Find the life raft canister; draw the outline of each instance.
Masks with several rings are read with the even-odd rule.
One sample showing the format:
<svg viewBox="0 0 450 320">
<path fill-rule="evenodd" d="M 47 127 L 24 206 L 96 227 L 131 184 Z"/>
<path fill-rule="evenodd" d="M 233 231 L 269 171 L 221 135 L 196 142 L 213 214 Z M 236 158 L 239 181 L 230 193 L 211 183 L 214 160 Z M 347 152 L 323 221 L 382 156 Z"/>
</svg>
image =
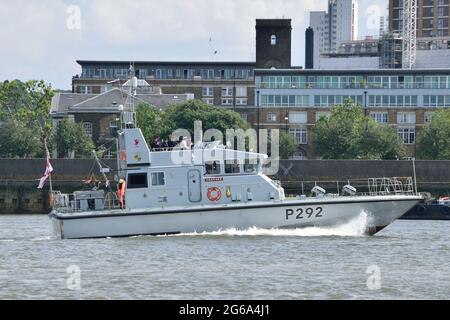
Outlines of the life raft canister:
<svg viewBox="0 0 450 320">
<path fill-rule="evenodd" d="M 51 208 L 54 208 L 55 198 L 54 199 L 54 194 L 52 193 L 50 193 L 49 198 L 49 204 Z"/>
<path fill-rule="evenodd" d="M 208 189 L 208 191 L 207 196 L 210 201 L 215 202 L 216 202 L 221 199 L 221 190 L 217 187 L 212 187 Z"/>
</svg>

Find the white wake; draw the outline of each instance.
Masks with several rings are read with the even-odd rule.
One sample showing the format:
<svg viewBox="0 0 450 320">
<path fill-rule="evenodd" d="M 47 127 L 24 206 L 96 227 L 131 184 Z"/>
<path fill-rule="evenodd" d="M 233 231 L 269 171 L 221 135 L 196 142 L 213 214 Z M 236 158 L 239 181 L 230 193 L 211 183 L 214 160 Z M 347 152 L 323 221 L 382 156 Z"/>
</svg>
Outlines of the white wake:
<svg viewBox="0 0 450 320">
<path fill-rule="evenodd" d="M 355 237 L 364 236 L 370 221 L 370 216 L 363 211 L 358 217 L 346 223 L 337 226 L 327 227 L 309 227 L 293 229 L 265 229 L 254 227 L 244 230 L 233 228 L 211 232 L 189 233 L 185 233 L 174 235 L 179 237 L 182 236 L 227 236 L 234 237 L 257 236 L 281 236 L 304 237 L 340 236 L 341 237 Z"/>
</svg>

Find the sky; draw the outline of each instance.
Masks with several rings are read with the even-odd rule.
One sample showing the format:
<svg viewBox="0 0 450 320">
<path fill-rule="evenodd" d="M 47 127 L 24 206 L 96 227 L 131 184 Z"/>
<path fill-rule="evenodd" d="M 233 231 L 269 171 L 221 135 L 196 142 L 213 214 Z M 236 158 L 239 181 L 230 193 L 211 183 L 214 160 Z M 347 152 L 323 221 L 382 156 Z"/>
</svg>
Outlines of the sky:
<svg viewBox="0 0 450 320">
<path fill-rule="evenodd" d="M 0 31 L 0 81 L 18 79 L 23 81 L 31 79 L 43 79 L 57 89 L 70 89 L 72 76 L 80 73 L 81 69 L 75 60 L 174 61 L 255 61 L 255 18 L 292 18 L 292 64 L 296 66 L 304 66 L 304 33 L 309 24 L 309 11 L 325 11 L 327 0 L 128 0 L 0 0 L 0 20 L 2 24 Z M 359 39 L 363 38 L 367 35 L 378 35 L 380 14 L 386 15 L 387 0 L 359 0 Z M 210 53 L 217 50 L 216 56 Z"/>
</svg>

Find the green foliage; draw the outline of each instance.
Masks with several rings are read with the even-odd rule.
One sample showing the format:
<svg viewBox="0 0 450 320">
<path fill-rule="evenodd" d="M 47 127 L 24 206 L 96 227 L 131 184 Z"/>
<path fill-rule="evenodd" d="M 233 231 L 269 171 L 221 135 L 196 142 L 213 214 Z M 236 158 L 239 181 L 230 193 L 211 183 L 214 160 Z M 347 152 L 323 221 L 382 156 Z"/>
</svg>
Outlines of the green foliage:
<svg viewBox="0 0 450 320">
<path fill-rule="evenodd" d="M 94 149 L 94 145 L 91 138 L 87 135 L 83 128 L 82 123 L 76 123 L 70 120 L 64 119 L 59 124 L 54 137 L 55 142 L 57 146 L 58 151 L 65 156 L 69 156 L 70 152 L 75 152 L 76 156 L 81 156 L 88 157 L 92 156 L 92 150 Z"/>
<path fill-rule="evenodd" d="M 298 143 L 296 139 L 293 135 L 289 134 L 284 131 L 280 131 L 279 140 L 279 148 L 280 158 L 283 159 L 289 159 L 298 149 Z"/>
<path fill-rule="evenodd" d="M 419 133 L 417 142 L 418 156 L 420 159 L 429 160 L 450 160 L 450 110 L 446 109 L 439 109 L 433 116 L 429 125 L 426 127 Z"/>
<path fill-rule="evenodd" d="M 204 132 L 210 129 L 216 129 L 222 132 L 225 137 L 226 129 L 242 129 L 246 130 L 248 128 L 248 124 L 241 118 L 239 114 L 233 111 L 225 109 L 221 109 L 207 104 L 200 100 L 191 100 L 184 103 L 169 106 L 165 112 L 165 117 L 167 128 L 164 135 L 170 135 L 175 130 L 180 129 L 187 129 L 192 135 L 194 131 L 194 121 L 202 121 L 202 127 Z"/>
<path fill-rule="evenodd" d="M 159 136 L 163 133 L 167 131 L 166 119 L 164 113 L 159 110 L 155 107 L 147 103 L 140 103 L 137 108 L 136 113 L 137 123 L 143 134 L 147 142 L 150 144 L 154 137 Z"/>
<path fill-rule="evenodd" d="M 13 119 L 9 119 L 0 126 L 0 157 L 5 158 L 32 158 L 43 157 L 45 153 L 44 149 L 39 137 L 33 129 L 20 122 Z"/>
<path fill-rule="evenodd" d="M 372 119 L 364 115 L 363 109 L 349 100 L 343 105 L 332 107 L 332 113 L 329 118 L 323 117 L 318 121 L 313 131 L 313 138 L 316 151 L 320 155 L 325 159 L 379 159 L 384 160 L 399 159 L 405 156 L 405 148 L 400 138 L 395 130 L 385 125 L 379 124 Z"/>
<path fill-rule="evenodd" d="M 34 134 L 31 140 L 35 142 L 34 138 L 38 138 L 45 149 L 51 135 L 51 120 L 49 115 L 52 97 L 54 93 L 50 86 L 41 80 L 33 80 L 22 82 L 18 80 L 10 81 L 6 81 L 0 84 L 0 120 L 7 121 L 16 121 L 16 129 L 20 130 L 21 126 L 25 126 L 30 129 L 33 130 Z M 16 156 L 20 156 L 18 153 Z"/>
<path fill-rule="evenodd" d="M 207 104 L 199 100 L 191 100 L 184 103 L 171 105 L 162 112 L 149 104 L 141 103 L 137 109 L 137 121 L 148 143 L 152 141 L 154 137 L 158 136 L 163 138 L 168 137 L 177 129 L 187 129 L 193 136 L 194 130 L 194 121 L 202 121 L 202 128 L 204 132 L 210 129 L 217 129 L 221 131 L 225 137 L 227 129 L 242 129 L 246 130 L 248 127 L 247 123 L 241 118 L 239 114 L 231 110 L 221 109 Z"/>
</svg>

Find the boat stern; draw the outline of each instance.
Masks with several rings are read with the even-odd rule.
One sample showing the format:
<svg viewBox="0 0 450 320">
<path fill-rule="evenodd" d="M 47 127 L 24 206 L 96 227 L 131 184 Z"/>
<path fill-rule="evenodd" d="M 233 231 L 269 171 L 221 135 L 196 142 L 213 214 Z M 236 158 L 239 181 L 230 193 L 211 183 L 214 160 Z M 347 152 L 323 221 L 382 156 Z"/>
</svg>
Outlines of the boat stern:
<svg viewBox="0 0 450 320">
<path fill-rule="evenodd" d="M 58 214 L 54 211 L 52 211 L 49 215 L 52 225 L 53 236 L 59 239 L 64 239 L 64 222 L 62 219 L 58 219 Z"/>
</svg>

